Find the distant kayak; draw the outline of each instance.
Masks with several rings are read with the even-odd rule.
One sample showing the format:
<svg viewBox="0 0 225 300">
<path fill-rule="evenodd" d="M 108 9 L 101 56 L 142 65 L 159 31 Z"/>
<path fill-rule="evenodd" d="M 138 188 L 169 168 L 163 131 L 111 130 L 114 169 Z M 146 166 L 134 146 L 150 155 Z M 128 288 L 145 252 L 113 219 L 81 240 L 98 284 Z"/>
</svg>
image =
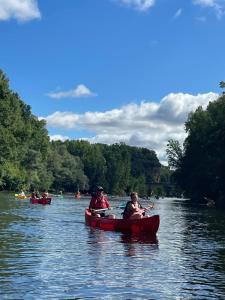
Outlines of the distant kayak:
<svg viewBox="0 0 225 300">
<path fill-rule="evenodd" d="M 151 235 L 155 235 L 157 232 L 159 227 L 160 219 L 159 215 L 156 215 L 140 219 L 126 220 L 128 219 L 112 219 L 105 217 L 98 217 L 92 216 L 90 210 L 86 208 L 85 213 L 85 218 L 86 224 L 92 227 L 97 228 L 98 228 L 109 231 L 116 231 L 135 234 L 144 233 Z"/>
<path fill-rule="evenodd" d="M 16 194 L 15 193 L 15 197 L 19 199 L 27 199 L 27 196 L 26 195 Z"/>
<path fill-rule="evenodd" d="M 30 198 L 30 203 L 35 204 L 43 204 L 41 205 L 51 204 L 51 198 L 49 197 L 47 198 Z"/>
</svg>

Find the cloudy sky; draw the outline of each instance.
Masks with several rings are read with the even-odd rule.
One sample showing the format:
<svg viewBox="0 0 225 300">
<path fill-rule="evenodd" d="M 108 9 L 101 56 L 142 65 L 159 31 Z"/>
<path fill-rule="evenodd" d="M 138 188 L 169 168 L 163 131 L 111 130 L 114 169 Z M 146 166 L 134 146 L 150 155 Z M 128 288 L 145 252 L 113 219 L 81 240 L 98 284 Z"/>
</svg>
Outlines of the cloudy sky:
<svg viewBox="0 0 225 300">
<path fill-rule="evenodd" d="M 31 106 L 33 114 L 46 120 L 51 139 L 76 139 L 84 138 L 91 141 L 110 144 L 121 141 L 133 146 L 145 147 L 155 150 L 161 162 L 166 163 L 165 149 L 168 139 L 176 139 L 181 142 L 185 139 L 184 123 L 189 112 L 194 110 L 200 105 L 206 107 L 209 101 L 214 101 L 220 92 L 219 82 L 225 79 L 225 0 L 76 0 L 72 1 L 58 0 L 0 0 L 0 67 L 10 79 L 10 88 L 19 93 L 22 100 Z"/>
</svg>

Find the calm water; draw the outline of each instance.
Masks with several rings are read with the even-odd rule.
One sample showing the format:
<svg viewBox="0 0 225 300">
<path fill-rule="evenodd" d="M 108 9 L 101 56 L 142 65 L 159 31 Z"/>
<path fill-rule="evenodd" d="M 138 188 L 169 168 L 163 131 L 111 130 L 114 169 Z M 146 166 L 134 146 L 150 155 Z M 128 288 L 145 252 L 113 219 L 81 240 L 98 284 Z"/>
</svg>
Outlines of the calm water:
<svg viewBox="0 0 225 300">
<path fill-rule="evenodd" d="M 27 200 L 16 200 L 12 195 L 0 194 L 0 299 L 164 299 L 225 299 L 225 213 L 215 209 L 203 208 L 199 210 L 190 206 L 188 201 L 173 199 L 157 199 L 155 205 L 155 213 L 160 214 L 161 222 L 156 240 L 132 237 L 119 233 L 93 230 L 84 224 L 84 209 L 89 203 L 88 197 L 77 201 L 71 197 L 53 198 L 51 206 L 30 205 Z M 114 205 L 121 203 L 121 198 L 110 202 Z"/>
</svg>

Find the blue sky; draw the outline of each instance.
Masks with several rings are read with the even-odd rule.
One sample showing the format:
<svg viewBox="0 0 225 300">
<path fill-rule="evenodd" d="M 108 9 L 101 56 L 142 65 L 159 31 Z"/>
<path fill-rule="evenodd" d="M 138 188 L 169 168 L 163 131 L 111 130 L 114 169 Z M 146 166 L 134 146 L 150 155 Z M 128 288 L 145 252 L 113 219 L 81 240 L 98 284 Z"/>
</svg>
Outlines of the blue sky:
<svg viewBox="0 0 225 300">
<path fill-rule="evenodd" d="M 145 147 L 155 150 L 161 162 L 166 163 L 165 150 L 168 139 L 173 138 L 182 142 L 185 137 L 184 124 L 189 112 L 194 110 L 200 105 L 206 107 L 209 101 L 215 99 L 221 91 L 218 83 L 225 78 L 225 0 L 63 0 L 0 0 L 0 35 L 1 39 L 0 56 L 0 67 L 10 80 L 10 88 L 19 93 L 21 99 L 32 107 L 33 114 L 46 120 L 49 134 L 52 139 L 70 139 L 85 138 L 92 142 L 113 143 L 121 141 L 133 146 Z"/>
</svg>

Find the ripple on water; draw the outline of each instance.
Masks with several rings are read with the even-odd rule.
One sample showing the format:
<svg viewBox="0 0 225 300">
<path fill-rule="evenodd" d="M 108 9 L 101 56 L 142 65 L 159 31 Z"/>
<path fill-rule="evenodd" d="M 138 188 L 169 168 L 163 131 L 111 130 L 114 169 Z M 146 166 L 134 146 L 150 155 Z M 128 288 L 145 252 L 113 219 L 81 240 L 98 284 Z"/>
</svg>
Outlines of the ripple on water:
<svg viewBox="0 0 225 300">
<path fill-rule="evenodd" d="M 157 200 L 155 204 L 155 213 L 160 214 L 161 224 L 156 238 L 126 235 L 119 233 L 94 230 L 86 226 L 84 222 L 84 210 L 88 205 L 89 199 L 75 201 L 72 197 L 62 199 L 54 198 L 52 204 L 47 206 L 37 205 L 30 205 L 29 202 L 7 204 L 4 211 L 4 204 L 0 216 L 0 299 L 73 299 L 77 298 L 86 299 L 200 299 L 216 299 L 224 299 L 225 290 L 225 239 L 224 235 L 225 227 L 224 222 L 217 223 L 218 215 L 223 218 L 222 212 L 208 211 L 200 211 L 187 205 L 185 201 L 162 199 Z M 120 204 L 118 198 L 113 205 Z"/>
</svg>

